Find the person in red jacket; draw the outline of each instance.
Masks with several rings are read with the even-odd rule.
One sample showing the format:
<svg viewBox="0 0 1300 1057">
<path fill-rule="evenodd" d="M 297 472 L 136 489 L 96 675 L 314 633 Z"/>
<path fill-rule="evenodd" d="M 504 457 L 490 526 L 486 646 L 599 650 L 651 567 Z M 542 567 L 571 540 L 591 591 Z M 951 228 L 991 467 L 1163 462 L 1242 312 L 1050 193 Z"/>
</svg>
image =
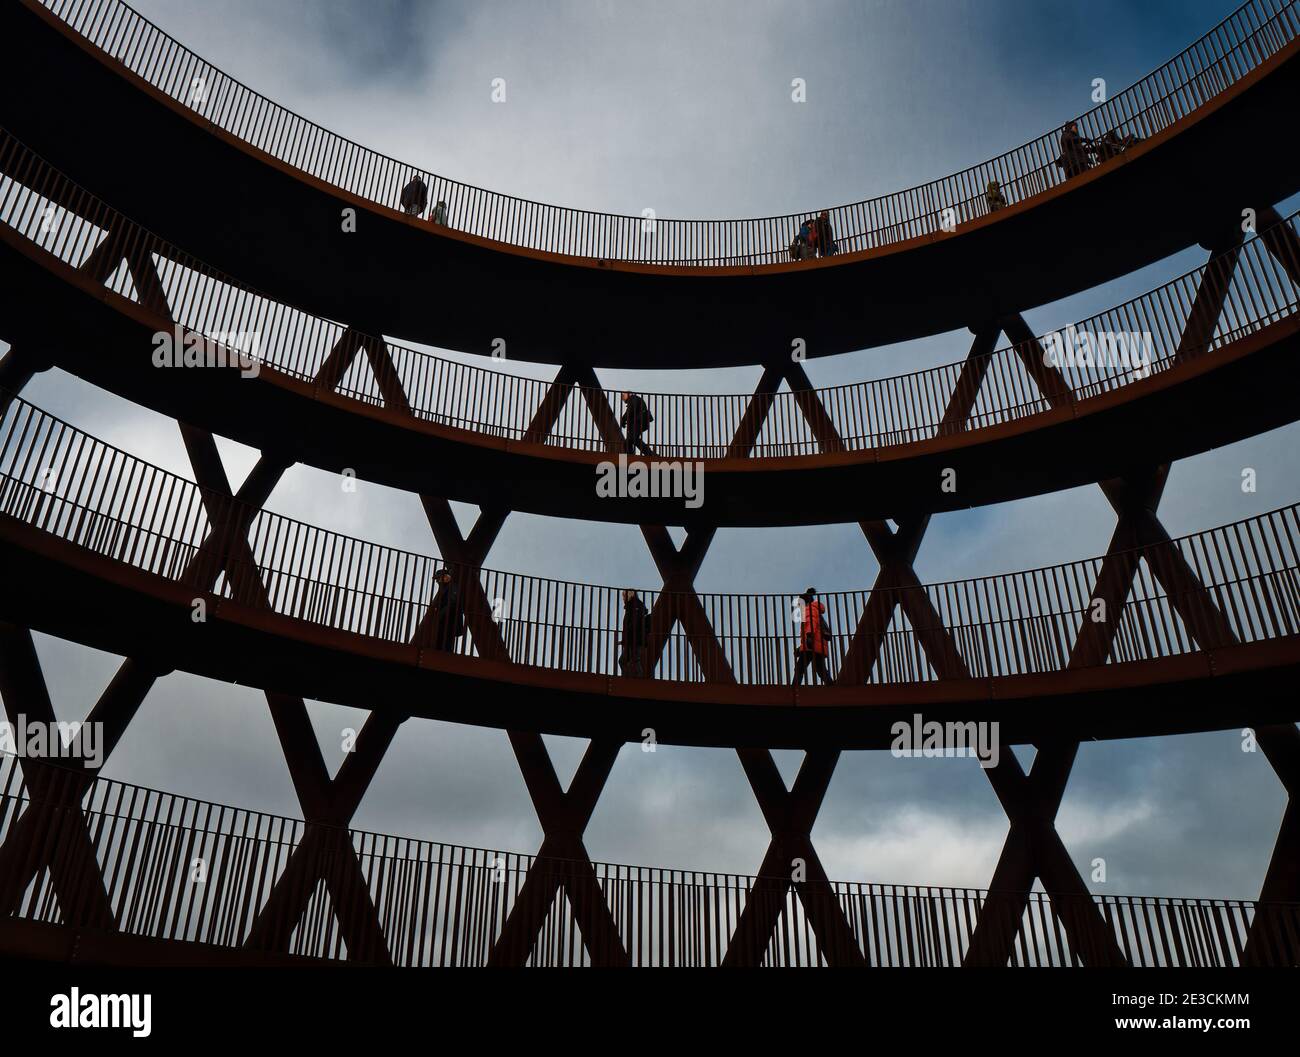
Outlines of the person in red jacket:
<svg viewBox="0 0 1300 1057">
<path fill-rule="evenodd" d="M 802 596 L 803 604 L 799 643 L 796 650 L 796 665 L 793 685 L 801 684 L 807 670 L 811 664 L 817 679 L 826 684 L 832 683 L 827 666 L 829 627 L 825 614 L 825 606 L 816 599 L 816 590 L 810 586 Z"/>
</svg>

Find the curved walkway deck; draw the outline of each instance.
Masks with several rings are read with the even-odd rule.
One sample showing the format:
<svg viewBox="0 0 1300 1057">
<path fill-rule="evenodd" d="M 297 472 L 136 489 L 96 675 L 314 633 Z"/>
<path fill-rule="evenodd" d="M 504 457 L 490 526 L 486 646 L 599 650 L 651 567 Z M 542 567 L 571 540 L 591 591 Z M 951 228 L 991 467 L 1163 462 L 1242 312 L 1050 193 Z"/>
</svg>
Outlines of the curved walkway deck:
<svg viewBox="0 0 1300 1057">
<path fill-rule="evenodd" d="M 957 582 L 825 594 L 833 686 L 791 687 L 796 599 L 783 595 L 705 595 L 673 590 L 639 592 L 650 613 L 642 679 L 618 674 L 623 607 L 617 589 L 451 565 L 466 633 L 449 640 L 431 604 L 438 560 L 321 530 L 214 493 L 112 448 L 19 400 L 12 403 L 0 433 L 0 562 L 6 586 L 0 617 L 110 650 L 218 678 L 334 702 L 512 729 L 637 740 L 649 726 L 659 741 L 704 744 L 883 746 L 892 743 L 892 724 L 920 709 L 936 721 L 999 721 L 1008 742 L 1063 736 L 1115 737 L 1295 720 L 1290 680 L 1300 669 L 1300 509 L 1292 507 L 1180 539 L 1050 568 Z M 1133 587 L 1096 608 L 1124 569 Z"/>
<path fill-rule="evenodd" d="M 1050 335 L 1035 336 L 1019 316 L 980 331 L 966 360 L 901 376 L 816 390 L 797 361 L 764 371 L 754 395 L 644 394 L 655 421 L 647 437 L 657 455 L 642 471 L 657 480 L 666 463 L 697 463 L 702 476 L 692 494 L 666 487 L 664 495 L 610 494 L 596 486 L 626 445 L 617 420 L 618 394 L 600 389 L 594 373 L 563 369 L 551 383 L 432 356 L 284 306 L 168 245 L 92 197 L 9 137 L 0 137 L 0 168 L 16 175 L 0 182 L 0 256 L 7 277 L 0 331 L 33 366 L 55 364 L 129 399 L 293 460 L 411 490 L 489 506 L 507 493 L 517 509 L 552 515 L 637 523 L 751 525 L 846 521 L 976 506 L 1119 476 L 1133 461 L 1137 436 L 1145 459 L 1165 462 L 1259 433 L 1300 417 L 1300 240 L 1296 218 L 1262 214 L 1272 224 L 1244 241 L 1240 231 L 1204 266 L 1144 295 Z M 198 368 L 159 369 L 159 334 L 184 353 Z M 821 497 L 814 511 L 803 500 L 809 493 Z M 1004 330 L 1012 344 L 994 348 Z"/>
<path fill-rule="evenodd" d="M 116 0 L 50 1 L 58 17 L 35 0 L 15 0 L 0 11 L 11 54 L 0 73 L 0 121 L 63 169 L 175 243 L 306 310 L 339 316 L 358 328 L 486 355 L 505 339 L 511 358 L 588 365 L 678 367 L 776 362 L 801 337 L 813 357 L 971 326 L 1062 297 L 1145 265 L 1238 223 L 1243 203 L 1276 203 L 1300 188 L 1294 167 L 1276 163 L 1269 145 L 1300 95 L 1300 14 L 1293 0 L 1252 0 L 1182 55 L 1079 120 L 1086 136 L 1115 130 L 1142 142 L 1069 181 L 1059 175 L 1054 131 L 1006 155 L 923 187 L 831 211 L 843 253 L 813 262 L 765 263 L 785 252 L 799 215 L 755 221 L 657 221 L 648 246 L 642 217 L 610 217 L 537 204 L 434 181 L 432 191 L 452 204 L 451 228 L 398 214 L 393 199 L 411 170 L 304 121 L 220 74 Z M 1011 204 L 991 215 L 978 206 L 985 182 L 1001 179 Z M 187 159 L 187 181 L 177 181 L 154 158 L 158 142 Z M 230 187 L 239 186 L 254 209 L 193 209 L 193 202 L 224 202 Z M 454 312 L 425 311 L 431 282 Z M 342 232 L 340 209 L 358 210 L 357 231 Z M 1134 226 L 1132 202 L 1160 203 Z M 79 136 L 62 133 L 69 113 L 79 115 Z M 1043 268 L 1044 254 L 1070 246 Z"/>
</svg>

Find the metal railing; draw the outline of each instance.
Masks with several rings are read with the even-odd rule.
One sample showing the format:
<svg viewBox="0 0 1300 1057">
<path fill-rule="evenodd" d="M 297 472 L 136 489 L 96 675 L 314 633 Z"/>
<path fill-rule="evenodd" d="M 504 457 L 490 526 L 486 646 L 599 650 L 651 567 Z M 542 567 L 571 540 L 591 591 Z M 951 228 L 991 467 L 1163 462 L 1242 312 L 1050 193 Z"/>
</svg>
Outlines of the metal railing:
<svg viewBox="0 0 1300 1057">
<path fill-rule="evenodd" d="M 21 893 L 10 893 L 12 917 L 76 927 L 92 924 L 92 897 L 102 890 L 120 931 L 157 939 L 259 949 L 273 890 L 284 905 L 306 908 L 289 930 L 288 954 L 335 960 L 349 957 L 334 900 L 373 906 L 386 948 L 396 965 L 485 965 L 531 873 L 573 878 L 566 861 L 357 830 L 330 830 L 334 838 L 303 843 L 309 829 L 329 830 L 301 820 L 217 804 L 95 776 L 68 766 L 0 754 L 0 842 L 11 868 L 34 877 Z M 1080 903 L 1095 906 L 1130 964 L 1137 966 L 1293 965 L 1300 956 L 1300 906 L 1235 900 L 1099 895 L 1065 898 L 1034 892 L 1013 930 L 1011 966 L 1076 966 L 1088 960 L 1070 944 L 1058 918 Z M 721 964 L 743 911 L 774 900 L 781 913 L 761 963 L 768 966 L 822 965 L 826 959 L 800 899 L 782 883 L 742 874 L 595 863 L 592 873 L 633 966 L 713 966 Z M 991 893 L 979 889 L 849 882 L 806 883 L 805 896 L 832 900 L 846 919 L 860 954 L 877 966 L 960 966 Z M 544 967 L 590 964 L 580 931 L 563 892 L 555 894 L 537 937 L 528 937 L 527 963 Z M 43 811 L 42 824 L 7 844 L 23 811 Z M 38 863 L 51 857 L 62 864 L 63 891 Z M 75 841 L 95 849 L 90 859 L 61 854 Z M 366 888 L 358 892 L 342 880 L 360 875 Z M 285 870 L 293 857 L 305 857 L 305 869 Z M 359 872 L 339 869 L 344 858 L 355 858 Z"/>
<path fill-rule="evenodd" d="M 232 363 L 237 354 L 300 380 L 312 381 L 344 341 L 358 340 L 383 354 L 356 356 L 335 391 L 370 406 L 385 405 L 385 394 L 400 388 L 411 417 L 488 436 L 587 451 L 620 451 L 626 445 L 616 423 L 618 392 L 578 387 L 570 395 L 546 382 L 447 359 L 364 335 L 272 300 L 151 235 L 82 189 L 6 133 L 0 133 L 0 223 L 63 263 L 80 268 L 98 251 L 143 262 L 155 272 L 173 318 L 189 331 L 209 338 L 218 363 Z M 881 449 L 974 430 L 1046 413 L 1056 400 L 1081 401 L 1125 387 L 1294 316 L 1300 303 L 1299 211 L 1220 257 L 1156 289 L 1050 335 L 1000 348 L 986 356 L 974 393 L 963 361 L 892 377 L 810 391 L 835 436 L 834 450 Z M 641 392 L 654 420 L 644 438 L 663 459 L 713 459 L 744 454 L 772 458 L 815 454 L 829 449 L 810 427 L 809 392 L 782 391 L 762 397 L 771 404 L 761 422 L 749 412 L 753 394 L 696 395 Z M 1207 281 L 1225 287 L 1223 310 L 1201 336 L 1187 337 L 1197 293 Z M 1026 359 L 1041 363 L 1049 352 L 1059 373 L 1059 389 L 1045 395 L 1025 366 Z M 125 298 L 137 297 L 129 272 L 114 261 L 110 287 Z M 556 411 L 554 427 L 538 428 L 534 419 L 548 402 Z M 949 414 L 951 401 L 970 397 L 972 411 L 965 417 Z M 1086 342 L 1075 355 L 1071 333 L 1084 334 Z"/>
<path fill-rule="evenodd" d="M 96 439 L 16 397 L 0 420 L 0 512 L 106 558 L 171 581 L 183 582 L 243 604 L 374 640 L 403 643 L 572 672 L 615 676 L 634 661 L 659 680 L 770 685 L 791 682 L 802 609 L 799 599 L 785 594 L 703 594 L 637 590 L 651 614 L 644 639 L 632 628 L 634 655 L 624 656 L 624 607 L 620 589 L 441 563 L 435 558 L 327 531 L 217 494 Z M 824 592 L 830 673 L 848 683 L 916 683 L 938 678 L 925 642 L 948 635 L 965 668 L 976 678 L 1065 670 L 1080 628 L 1094 608 L 1092 593 L 1105 559 L 1100 557 L 1026 571 L 896 589 Z M 1237 641 L 1245 643 L 1300 634 L 1300 506 L 1294 505 L 1132 552 L 1143 559 L 1122 610 L 1103 617 L 1118 624 L 1109 658 L 1112 663 L 1176 656 Z M 864 671 L 860 624 L 869 605 L 903 607 L 886 633 L 872 635 L 871 668 Z M 1196 641 L 1180 614 L 1222 615 L 1222 642 Z M 1176 566 L 1189 570 L 1170 594 L 1151 570 Z M 450 569 L 454 594 L 434 581 L 441 567 Z M 694 617 L 701 612 L 711 626 L 705 635 Z"/>
<path fill-rule="evenodd" d="M 802 222 L 822 211 L 822 206 L 782 216 L 731 220 L 677 220 L 613 214 L 543 204 L 461 183 L 365 148 L 278 105 L 212 66 L 119 0 L 39 0 L 51 12 L 98 49 L 212 126 L 293 168 L 375 204 L 397 211 L 403 186 L 418 173 L 427 186 L 430 215 L 438 202 L 444 203 L 446 224 L 470 234 L 514 247 L 596 259 L 682 266 L 753 266 L 789 260 L 791 243 Z M 1078 118 L 1079 133 L 1095 142 L 1112 133 L 1121 140 L 1151 138 L 1196 111 L 1292 42 L 1300 31 L 1300 15 L 1295 0 L 1250 0 L 1168 63 Z M 828 209 L 839 254 L 861 252 L 954 228 L 987 212 L 986 189 L 996 179 L 1008 205 L 1028 200 L 1066 182 L 1069 176 L 1061 161 L 1061 127 L 1005 153 L 941 179 L 901 191 Z"/>
</svg>

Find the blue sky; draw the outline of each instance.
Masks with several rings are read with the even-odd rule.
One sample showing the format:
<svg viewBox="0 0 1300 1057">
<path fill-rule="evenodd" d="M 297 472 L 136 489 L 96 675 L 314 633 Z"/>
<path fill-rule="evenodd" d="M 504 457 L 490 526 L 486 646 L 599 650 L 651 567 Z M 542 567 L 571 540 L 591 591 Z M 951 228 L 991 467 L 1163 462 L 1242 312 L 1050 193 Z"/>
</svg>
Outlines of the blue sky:
<svg viewBox="0 0 1300 1057">
<path fill-rule="evenodd" d="M 1020 144 L 1090 106 L 1093 78 L 1105 78 L 1112 94 L 1165 61 L 1234 9 L 1231 1 L 1115 2 L 913 0 L 907 3 L 330 3 L 139 0 L 136 7 L 190 47 L 257 90 L 336 131 L 434 172 L 521 196 L 615 212 L 704 217 L 782 213 L 873 196 L 931 179 Z M 1066 795 L 1059 829 L 1086 878 L 1093 858 L 1106 858 L 1109 880 L 1098 891 L 1254 897 L 1261 882 L 1285 798 L 1263 756 L 1241 753 L 1238 734 L 1232 733 L 1085 746 Z M 986 779 L 969 760 L 897 760 L 878 752 L 845 754 L 813 836 L 830 874 L 844 879 L 981 886 L 988 882 L 1007 826 Z M 752 871 L 763 856 L 767 834 L 734 754 L 720 750 L 625 748 L 587 834 L 592 857 L 669 866 Z M 299 813 L 263 699 L 257 692 L 178 675 L 159 683 L 107 769 L 117 777 L 266 810 Z M 503 733 L 413 720 L 406 724 L 355 821 L 363 827 L 531 852 L 541 835 Z M 922 580 L 988 574 L 1102 553 L 1115 521 L 1098 488 L 1090 487 L 935 519 L 916 563 Z M 720 532 L 696 586 L 722 592 L 868 586 L 876 565 L 856 525 Z M 1175 536 L 1296 501 L 1294 426 L 1177 464 L 1160 515 Z M 512 515 L 487 561 L 493 567 L 600 583 L 659 584 L 638 530 Z M 270 498 L 270 509 L 384 542 L 435 550 L 417 499 L 370 484 L 342 496 L 333 477 L 298 466 Z M 27 398 L 128 450 L 189 475 L 174 423 L 57 373 L 39 377 Z M 964 357 L 971 336 L 965 331 L 808 364 L 813 384 L 825 385 L 906 371 Z M 60 716 L 80 717 L 114 672 L 118 659 L 40 636 L 38 643 Z M 1116 303 L 1203 263 L 1199 249 L 1025 316 L 1039 334 Z M 684 391 L 750 390 L 757 370 L 699 372 L 600 372 L 604 384 Z M 332 766 L 342 726 L 358 725 L 361 712 L 313 704 L 313 718 Z M 566 781 L 584 745 L 571 739 L 548 739 Z M 239 481 L 257 453 L 223 441 L 231 477 Z M 1258 470 L 1259 492 L 1240 493 L 1242 467 Z M 790 103 L 791 78 L 807 80 L 808 103 Z M 505 77 L 508 102 L 492 104 L 490 86 Z M 1156 203 L 1130 203 L 1135 226 Z M 799 754 L 778 754 L 789 778 Z M 430 287 L 430 311 L 450 311 Z M 521 373 L 548 375 L 546 367 L 510 365 Z"/>
</svg>

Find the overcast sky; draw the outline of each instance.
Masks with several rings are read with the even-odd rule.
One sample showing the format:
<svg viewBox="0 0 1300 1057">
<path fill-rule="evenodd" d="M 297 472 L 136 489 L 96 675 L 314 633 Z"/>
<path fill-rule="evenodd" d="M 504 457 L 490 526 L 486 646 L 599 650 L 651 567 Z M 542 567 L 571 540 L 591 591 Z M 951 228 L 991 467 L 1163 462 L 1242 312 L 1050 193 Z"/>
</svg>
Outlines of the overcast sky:
<svg viewBox="0 0 1300 1057">
<path fill-rule="evenodd" d="M 139 0 L 136 6 L 178 39 L 257 90 L 340 133 L 431 171 L 525 197 L 615 212 L 702 217 L 780 214 L 878 195 L 936 177 L 1018 145 L 1089 107 L 1093 78 L 1104 77 L 1112 94 L 1169 58 L 1233 10 L 1232 0 L 1016 0 L 872 2 L 490 2 L 461 4 Z M 1243 754 L 1237 731 L 1188 737 L 1085 745 L 1065 796 L 1058 827 L 1085 879 L 1095 858 L 1107 860 L 1106 893 L 1257 896 L 1285 799 L 1262 754 Z M 897 760 L 882 752 L 844 755 L 813 836 L 830 876 L 847 880 L 985 886 L 1008 827 L 985 775 L 969 760 Z M 767 833 L 734 752 L 662 747 L 653 755 L 625 747 L 586 836 L 593 859 L 752 873 L 765 851 Z M 256 691 L 174 674 L 158 683 L 105 771 L 116 778 L 273 812 L 300 813 L 263 697 Z M 542 835 L 503 732 L 414 720 L 405 724 L 354 822 L 360 827 L 530 853 Z M 1094 486 L 991 508 L 936 516 L 916 563 L 922 580 L 1003 572 L 1103 553 L 1115 520 L 1099 489 Z M 813 582 L 824 591 L 868 587 L 877 567 L 857 526 L 720 531 L 696 584 L 707 591 L 796 591 Z M 1294 426 L 1177 464 L 1159 514 L 1174 536 L 1265 511 L 1298 499 Z M 486 563 L 495 568 L 601 583 L 660 584 L 638 529 L 512 515 Z M 348 496 L 332 476 L 297 466 L 269 499 L 269 509 L 383 542 L 437 552 L 417 498 L 365 483 Z M 191 477 L 175 423 L 56 372 L 38 377 L 25 397 L 137 455 Z M 816 386 L 896 373 L 964 358 L 971 336 L 966 331 L 808 364 Z M 80 718 L 110 679 L 120 659 L 38 635 L 38 645 L 60 718 Z M 1090 292 L 1025 314 L 1039 334 L 1131 297 L 1203 262 L 1197 249 Z M 600 372 L 603 383 L 680 391 L 752 389 L 756 370 L 685 373 Z M 330 767 L 340 761 L 340 729 L 360 725 L 364 712 L 310 704 Z M 548 738 L 561 778 L 567 782 L 585 743 Z M 241 480 L 257 453 L 222 440 L 233 483 Z M 1239 475 L 1247 465 L 1258 472 L 1258 492 L 1242 495 Z M 807 104 L 790 103 L 791 78 L 807 80 Z M 507 103 L 491 103 L 491 81 L 506 79 Z M 801 754 L 776 754 L 789 779 Z M 1132 203 L 1135 225 L 1157 203 Z M 476 511 L 457 508 L 466 530 Z"/>
</svg>

